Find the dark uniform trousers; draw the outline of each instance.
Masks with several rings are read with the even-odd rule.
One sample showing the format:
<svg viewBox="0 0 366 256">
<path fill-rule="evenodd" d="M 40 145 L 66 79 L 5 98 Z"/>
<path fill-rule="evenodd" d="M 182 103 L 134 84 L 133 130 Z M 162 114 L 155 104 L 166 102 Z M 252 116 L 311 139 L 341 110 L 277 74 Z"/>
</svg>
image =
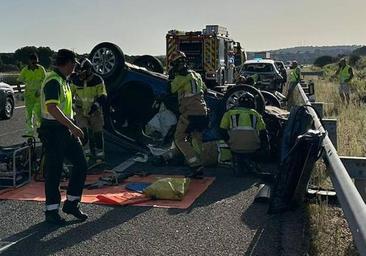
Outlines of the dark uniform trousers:
<svg viewBox="0 0 366 256">
<path fill-rule="evenodd" d="M 77 197 L 81 197 L 85 181 L 87 169 L 87 165 L 81 144 L 77 138 L 75 138 L 67 128 L 59 124 L 42 124 L 38 130 L 39 136 L 44 148 L 45 160 L 44 164 L 45 176 L 46 207 L 52 205 L 60 204 L 61 198 L 59 187 L 63 167 L 63 163 L 65 158 L 69 160 L 73 166 L 69 181 L 67 192 L 67 196 Z"/>
</svg>

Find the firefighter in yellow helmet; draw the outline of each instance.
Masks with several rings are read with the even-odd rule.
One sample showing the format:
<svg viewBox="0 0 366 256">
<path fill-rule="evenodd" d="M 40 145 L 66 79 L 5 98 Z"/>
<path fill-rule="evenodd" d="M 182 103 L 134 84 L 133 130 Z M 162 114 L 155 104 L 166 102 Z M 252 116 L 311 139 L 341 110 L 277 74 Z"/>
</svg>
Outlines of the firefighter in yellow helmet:
<svg viewBox="0 0 366 256">
<path fill-rule="evenodd" d="M 336 72 L 335 76 L 339 76 L 340 83 L 339 88 L 339 94 L 341 98 L 342 102 L 346 102 L 348 104 L 350 100 L 350 90 L 349 83 L 352 79 L 354 75 L 352 67 L 348 65 L 345 58 L 342 58 L 339 63 L 338 65 L 339 65 L 338 69 Z"/>
<path fill-rule="evenodd" d="M 38 64 L 38 55 L 34 53 L 29 56 L 28 65 L 22 69 L 20 74 L 17 80 L 25 84 L 25 89 L 24 96 L 26 111 L 26 136 L 33 136 L 35 131 L 39 125 L 41 113 L 40 104 L 40 93 L 41 85 L 45 77 L 46 73 L 44 67 Z"/>
<path fill-rule="evenodd" d="M 76 74 L 72 80 L 71 90 L 74 98 L 75 116 L 75 120 L 77 124 L 83 131 L 85 136 L 82 141 L 84 146 L 84 151 L 87 157 L 91 156 L 93 161 L 104 161 L 104 150 L 103 127 L 104 126 L 103 111 L 102 111 L 106 101 L 107 94 L 103 78 L 93 72 L 93 66 L 90 60 L 84 57 L 80 62 L 76 70 Z"/>
<path fill-rule="evenodd" d="M 223 131 L 222 135 L 227 142 L 232 152 L 233 171 L 235 176 L 240 176 L 244 174 L 257 171 L 255 162 L 252 160 L 258 151 L 269 152 L 269 144 L 266 126 L 262 117 L 255 109 L 255 98 L 251 93 L 245 92 L 238 100 L 238 102 L 236 106 L 230 109 L 224 114 L 220 124 L 220 127 Z"/>
<path fill-rule="evenodd" d="M 192 70 L 188 69 L 186 55 L 180 51 L 176 51 L 169 57 L 171 79 L 170 88 L 171 93 L 177 93 L 178 95 L 179 110 L 180 114 L 175 133 L 174 140 L 177 147 L 183 154 L 187 163 L 191 168 L 191 172 L 188 176 L 195 178 L 203 175 L 203 166 L 200 158 L 196 153 L 191 143 L 193 138 L 199 145 L 202 144 L 202 132 L 208 125 L 208 120 L 206 103 L 204 99 L 204 93 L 207 89 L 199 74 Z"/>
</svg>

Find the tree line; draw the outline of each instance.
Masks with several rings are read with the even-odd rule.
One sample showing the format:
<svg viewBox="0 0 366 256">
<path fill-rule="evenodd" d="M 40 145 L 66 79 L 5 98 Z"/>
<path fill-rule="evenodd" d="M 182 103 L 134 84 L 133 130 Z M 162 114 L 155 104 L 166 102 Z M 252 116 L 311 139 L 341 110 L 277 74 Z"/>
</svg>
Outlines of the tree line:
<svg viewBox="0 0 366 256">
<path fill-rule="evenodd" d="M 35 53 L 38 55 L 40 64 L 48 69 L 51 65 L 52 61 L 52 58 L 55 53 L 56 52 L 48 47 L 43 47 L 28 46 L 17 49 L 14 53 L 0 53 L 0 72 L 16 72 L 26 65 L 30 54 Z"/>
</svg>

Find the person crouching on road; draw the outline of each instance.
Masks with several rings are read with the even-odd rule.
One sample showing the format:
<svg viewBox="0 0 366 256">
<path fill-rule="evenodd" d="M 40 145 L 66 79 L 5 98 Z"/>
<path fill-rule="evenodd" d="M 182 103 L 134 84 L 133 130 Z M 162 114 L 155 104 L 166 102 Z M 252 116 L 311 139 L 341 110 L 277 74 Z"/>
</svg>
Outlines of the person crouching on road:
<svg viewBox="0 0 366 256">
<path fill-rule="evenodd" d="M 262 117 L 255 109 L 255 98 L 251 93 L 245 92 L 238 100 L 237 106 L 230 109 L 224 114 L 219 127 L 222 129 L 224 138 L 232 151 L 234 176 L 240 176 L 246 173 L 255 172 L 256 170 L 256 164 L 252 160 L 259 150 L 268 151 L 269 149 L 268 137 L 267 135 L 266 126 Z"/>
<path fill-rule="evenodd" d="M 83 131 L 77 126 L 73 122 L 72 96 L 70 87 L 67 81 L 67 77 L 73 72 L 76 63 L 75 54 L 71 51 L 66 49 L 62 49 L 57 52 L 55 63 L 55 69 L 47 75 L 41 89 L 41 125 L 38 131 L 39 136 L 44 148 L 45 163 L 44 161 L 45 177 L 46 211 L 45 212 L 46 221 L 53 224 L 61 225 L 65 224 L 65 220 L 59 215 L 59 209 L 61 198 L 59 188 L 64 158 L 66 158 L 73 164 L 73 169 L 71 173 L 67 191 L 67 198 L 62 208 L 63 212 L 70 214 L 79 219 L 85 221 L 88 216 L 80 210 L 79 205 L 86 176 L 87 165 L 80 141 L 84 136 Z"/>
<path fill-rule="evenodd" d="M 171 93 L 178 93 L 179 110 L 180 114 L 174 137 L 175 144 L 184 156 L 186 161 L 191 168 L 191 173 L 187 176 L 195 178 L 203 175 L 203 167 L 200 159 L 195 152 L 190 141 L 193 139 L 200 145 L 202 142 L 202 131 L 208 127 L 207 107 L 204 98 L 204 93 L 206 87 L 199 74 L 192 70 L 188 70 L 186 55 L 180 51 L 176 51 L 171 56 L 169 60 L 171 68 L 171 73 L 174 78 L 170 84 Z"/>
<path fill-rule="evenodd" d="M 26 136 L 34 136 L 34 132 L 39 126 L 40 118 L 41 114 L 40 103 L 40 89 L 46 74 L 44 67 L 38 64 L 39 60 L 37 54 L 34 53 L 29 56 L 28 65 L 22 69 L 19 76 L 17 80 L 20 82 L 25 83 L 25 91 L 24 96 L 26 111 Z"/>
<path fill-rule="evenodd" d="M 76 75 L 72 80 L 71 88 L 75 102 L 74 101 L 75 109 L 75 118 L 76 124 L 84 131 L 84 138 L 82 142 L 84 146 L 84 151 L 87 157 L 91 156 L 94 161 L 104 161 L 105 156 L 104 151 L 104 145 L 103 130 L 104 122 L 102 110 L 106 102 L 107 94 L 103 78 L 93 72 L 93 65 L 89 59 L 86 58 L 81 60 L 79 66 L 76 71 Z"/>
</svg>

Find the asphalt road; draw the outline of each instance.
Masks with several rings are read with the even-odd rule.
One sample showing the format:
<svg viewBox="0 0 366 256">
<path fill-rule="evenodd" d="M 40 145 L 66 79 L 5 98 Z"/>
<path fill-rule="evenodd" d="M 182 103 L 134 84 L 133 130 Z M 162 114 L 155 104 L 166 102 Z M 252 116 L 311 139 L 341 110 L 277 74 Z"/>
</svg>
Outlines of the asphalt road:
<svg viewBox="0 0 366 256">
<path fill-rule="evenodd" d="M 127 206 L 123 207 L 111 207 L 95 205 L 82 205 L 85 212 L 89 214 L 89 218 L 86 222 L 80 223 L 67 216 L 68 223 L 66 227 L 56 228 L 44 223 L 43 204 L 34 202 L 8 201 L 0 201 L 0 255 L 7 255 L 165 255 L 272 255 L 304 255 L 304 230 L 303 211 L 292 212 L 285 215 L 266 215 L 268 204 L 252 203 L 258 189 L 256 185 L 258 181 L 252 177 L 234 178 L 230 170 L 222 168 L 207 169 L 207 175 L 216 176 L 216 180 L 202 196 L 187 210 L 165 209 Z M 24 131 L 24 108 L 17 108 L 11 120 L 0 121 L 0 145 L 8 145 L 25 140 L 21 136 Z M 184 168 L 178 167 L 157 168 L 145 165 L 131 168 L 141 168 L 154 173 L 181 173 Z M 123 160 L 128 154 L 113 152 L 115 160 Z"/>
</svg>

